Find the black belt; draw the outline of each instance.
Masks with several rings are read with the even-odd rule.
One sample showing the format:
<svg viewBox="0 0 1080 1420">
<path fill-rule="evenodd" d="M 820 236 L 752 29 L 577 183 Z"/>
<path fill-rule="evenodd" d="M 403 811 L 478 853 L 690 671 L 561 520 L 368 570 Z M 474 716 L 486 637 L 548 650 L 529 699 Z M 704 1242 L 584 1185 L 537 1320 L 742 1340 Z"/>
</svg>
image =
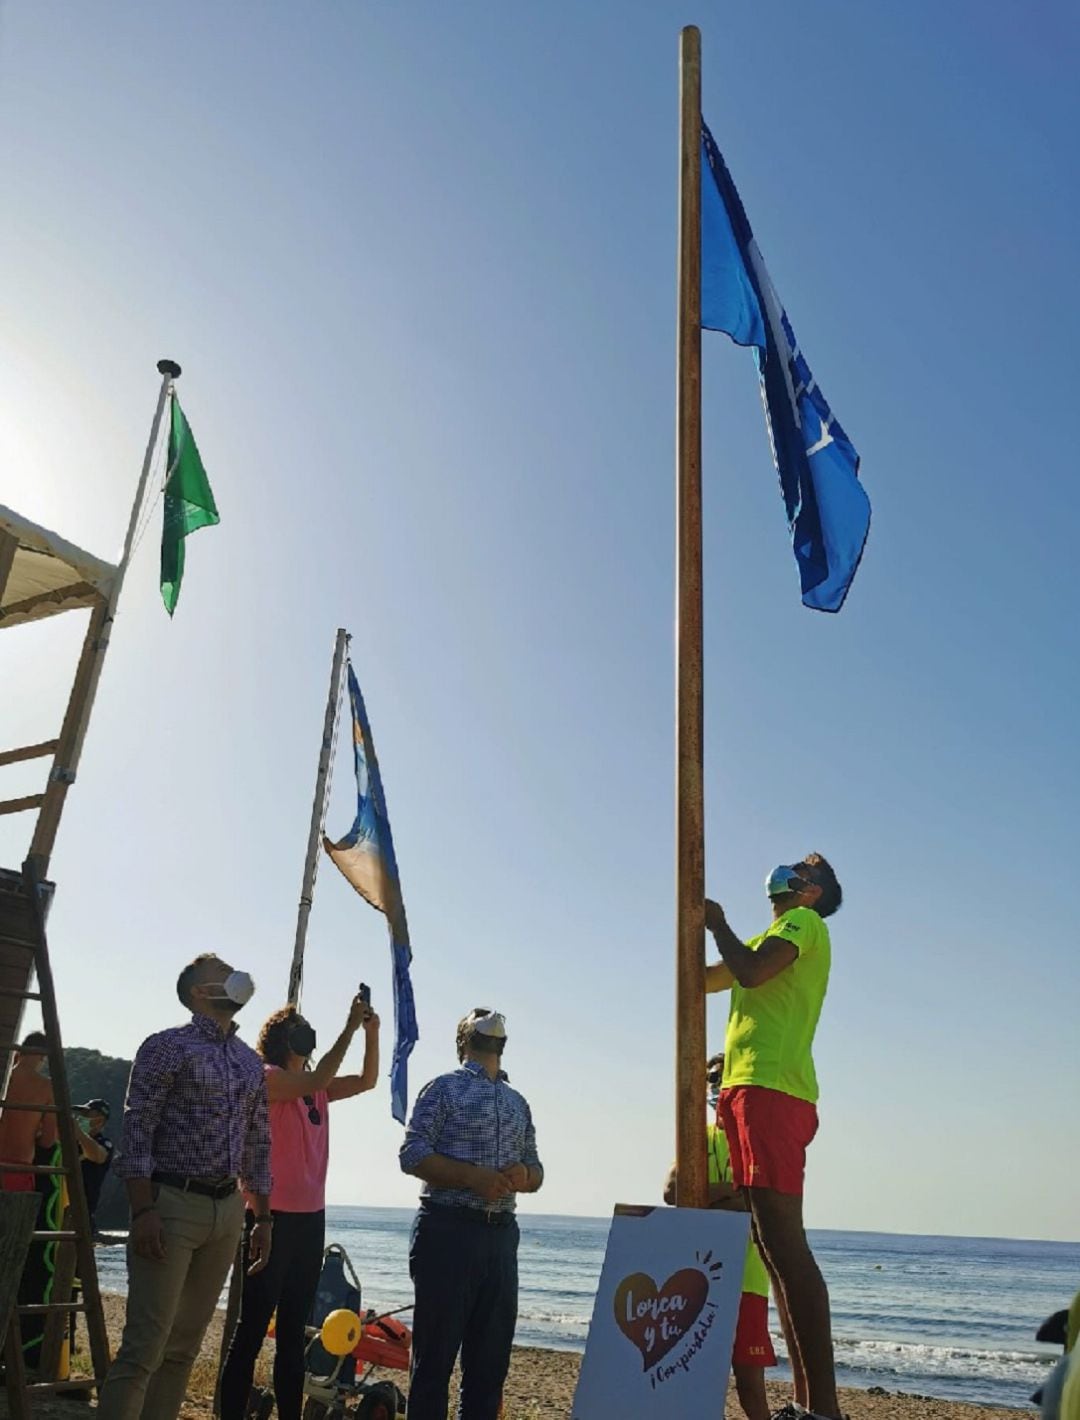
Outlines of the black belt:
<svg viewBox="0 0 1080 1420">
<path fill-rule="evenodd" d="M 482 1226 L 506 1227 L 516 1222 L 516 1217 L 514 1211 L 497 1211 L 429 1202 L 425 1200 L 421 1204 L 421 1213 L 432 1214 Z"/>
<path fill-rule="evenodd" d="M 187 1192 L 220 1200 L 232 1195 L 237 1189 L 237 1179 L 231 1178 L 217 1181 L 190 1177 L 164 1172 L 154 1171 L 151 1176 L 153 1182 Z"/>
</svg>

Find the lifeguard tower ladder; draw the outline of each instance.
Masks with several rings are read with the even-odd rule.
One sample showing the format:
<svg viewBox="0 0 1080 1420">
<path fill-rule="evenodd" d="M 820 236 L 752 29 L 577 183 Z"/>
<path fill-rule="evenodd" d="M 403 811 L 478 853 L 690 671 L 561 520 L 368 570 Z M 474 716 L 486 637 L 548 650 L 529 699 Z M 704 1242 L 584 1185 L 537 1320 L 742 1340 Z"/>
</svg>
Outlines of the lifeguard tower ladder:
<svg viewBox="0 0 1080 1420">
<path fill-rule="evenodd" d="M 52 760 L 44 789 L 26 797 L 0 800 L 0 814 L 36 813 L 29 851 L 21 870 L 0 870 L 0 1108 L 16 1109 L 5 1101 L 13 1048 L 18 1043 L 26 1001 L 39 1001 L 46 1035 L 62 1164 L 32 1166 L 35 1174 L 63 1174 L 70 1203 L 60 1231 L 37 1227 L 39 1193 L 0 1192 L 0 1334 L 5 1336 L 4 1354 L 9 1413 L 13 1420 L 29 1420 L 34 1396 L 64 1390 L 85 1390 L 102 1382 L 110 1360 L 92 1240 L 46 937 L 46 920 L 53 890 L 47 872 L 67 792 L 74 780 L 119 588 L 119 569 L 98 559 L 0 505 L 0 631 L 69 611 L 89 609 L 90 617 L 58 738 L 0 752 L 0 767 L 39 758 Z M 30 1242 L 58 1244 L 51 1301 L 20 1305 L 15 1298 Z M 61 1358 L 71 1316 L 79 1310 L 85 1314 L 94 1378 L 61 1379 Z M 36 1378 L 28 1379 L 24 1363 L 20 1317 L 44 1314 L 44 1334 Z M 76 1268 L 82 1287 L 82 1301 L 70 1300 Z M 31 1171 L 25 1163 L 8 1164 L 21 1173 Z M 5 694 L 18 695 L 18 685 L 7 685 Z"/>
</svg>

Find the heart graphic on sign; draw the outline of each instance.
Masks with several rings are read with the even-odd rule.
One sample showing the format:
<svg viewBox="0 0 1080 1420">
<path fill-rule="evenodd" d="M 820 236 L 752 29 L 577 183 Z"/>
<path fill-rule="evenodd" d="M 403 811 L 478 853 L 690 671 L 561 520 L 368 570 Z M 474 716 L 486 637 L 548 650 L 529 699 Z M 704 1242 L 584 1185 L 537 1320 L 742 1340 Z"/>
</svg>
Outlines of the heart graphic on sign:
<svg viewBox="0 0 1080 1420">
<path fill-rule="evenodd" d="M 665 1356 L 690 1330 L 706 1302 L 710 1285 L 707 1276 L 696 1268 L 684 1268 L 671 1275 L 659 1291 L 652 1278 L 643 1273 L 634 1273 L 623 1279 L 616 1288 L 613 1305 L 616 1322 L 623 1333 L 642 1353 L 643 1370 L 647 1370 Z"/>
</svg>

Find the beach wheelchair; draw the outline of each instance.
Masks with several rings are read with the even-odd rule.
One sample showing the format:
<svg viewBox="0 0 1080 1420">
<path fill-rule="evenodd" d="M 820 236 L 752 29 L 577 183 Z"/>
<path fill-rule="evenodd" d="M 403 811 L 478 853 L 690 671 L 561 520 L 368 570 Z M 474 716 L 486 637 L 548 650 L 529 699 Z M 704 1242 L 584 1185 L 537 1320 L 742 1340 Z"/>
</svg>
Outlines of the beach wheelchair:
<svg viewBox="0 0 1080 1420">
<path fill-rule="evenodd" d="M 405 1413 L 405 1396 L 391 1380 L 371 1381 L 374 1370 L 408 1370 L 411 1350 L 411 1333 L 394 1312 L 380 1314 L 362 1307 L 362 1288 L 345 1250 L 334 1243 L 327 1248 L 308 1326 L 303 1420 L 394 1420 Z M 248 1408 L 248 1420 L 269 1420 L 274 1413 L 273 1391 L 255 1386 L 252 1390 Z"/>
</svg>

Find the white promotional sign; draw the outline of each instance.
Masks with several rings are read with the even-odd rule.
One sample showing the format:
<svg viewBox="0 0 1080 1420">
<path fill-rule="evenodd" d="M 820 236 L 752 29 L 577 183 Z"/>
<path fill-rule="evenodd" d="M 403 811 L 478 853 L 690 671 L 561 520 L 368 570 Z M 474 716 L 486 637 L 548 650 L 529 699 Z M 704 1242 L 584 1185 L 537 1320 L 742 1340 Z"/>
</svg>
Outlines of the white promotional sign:
<svg viewBox="0 0 1080 1420">
<path fill-rule="evenodd" d="M 723 1413 L 748 1240 L 749 1216 L 728 1211 L 618 1205 L 615 1210 L 572 1411 L 572 1420 L 648 1420 Z"/>
</svg>

